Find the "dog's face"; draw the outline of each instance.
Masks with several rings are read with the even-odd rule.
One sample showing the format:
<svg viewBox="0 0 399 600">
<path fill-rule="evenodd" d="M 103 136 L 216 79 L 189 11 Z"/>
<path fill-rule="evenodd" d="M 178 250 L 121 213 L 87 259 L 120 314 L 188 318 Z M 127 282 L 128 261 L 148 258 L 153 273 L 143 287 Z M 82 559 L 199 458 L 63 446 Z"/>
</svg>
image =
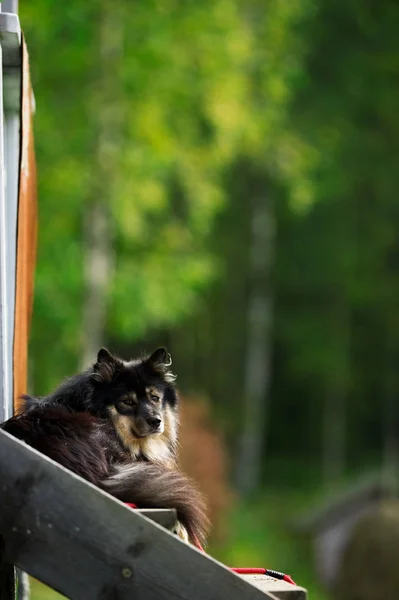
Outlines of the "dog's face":
<svg viewBox="0 0 399 600">
<path fill-rule="evenodd" d="M 117 400 L 113 406 L 113 412 L 125 417 L 130 421 L 130 426 L 133 433 L 139 438 L 154 434 L 162 434 L 165 426 L 163 416 L 163 391 L 155 385 L 148 386 L 144 385 L 137 385 L 135 391 L 129 391 Z"/>
<path fill-rule="evenodd" d="M 150 437 L 163 436 L 174 442 L 177 434 L 177 393 L 173 383 L 175 376 L 170 372 L 171 358 L 164 348 L 159 348 L 149 357 L 126 362 L 113 355 L 103 348 L 99 352 L 91 376 L 93 387 L 92 410 L 103 416 L 111 415 L 116 429 L 125 446 L 131 447 L 134 440 L 140 440 Z"/>
</svg>

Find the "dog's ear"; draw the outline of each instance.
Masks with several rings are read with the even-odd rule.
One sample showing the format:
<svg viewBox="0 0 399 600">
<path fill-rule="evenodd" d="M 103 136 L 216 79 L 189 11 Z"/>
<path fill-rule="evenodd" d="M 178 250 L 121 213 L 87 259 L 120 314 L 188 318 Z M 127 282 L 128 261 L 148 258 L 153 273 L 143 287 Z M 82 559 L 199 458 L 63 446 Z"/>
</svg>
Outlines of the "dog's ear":
<svg viewBox="0 0 399 600">
<path fill-rule="evenodd" d="M 153 366 L 163 368 L 169 367 L 172 363 L 171 355 L 167 351 L 164 347 L 160 347 L 155 350 L 151 355 L 148 360 L 152 363 Z"/>
<path fill-rule="evenodd" d="M 171 372 L 169 368 L 172 364 L 172 360 L 171 356 L 164 347 L 160 347 L 153 352 L 147 361 L 150 365 L 166 382 L 171 383 L 175 381 L 176 375 Z"/>
<path fill-rule="evenodd" d="M 99 350 L 99 351 L 97 355 L 97 363 L 108 363 L 113 361 L 115 357 L 105 348 L 104 347 Z"/>
<path fill-rule="evenodd" d="M 118 358 L 114 356 L 105 348 L 101 348 L 97 355 L 97 362 L 93 366 L 92 379 L 99 383 L 103 383 L 110 382 L 116 376 L 122 365 L 122 362 Z"/>
</svg>

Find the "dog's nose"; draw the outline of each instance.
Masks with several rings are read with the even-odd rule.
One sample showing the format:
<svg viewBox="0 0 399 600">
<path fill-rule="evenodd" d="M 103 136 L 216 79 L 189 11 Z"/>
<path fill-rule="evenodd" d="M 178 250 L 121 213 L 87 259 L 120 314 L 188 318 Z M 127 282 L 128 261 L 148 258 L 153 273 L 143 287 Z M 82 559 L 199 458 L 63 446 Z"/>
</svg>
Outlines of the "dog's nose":
<svg viewBox="0 0 399 600">
<path fill-rule="evenodd" d="M 148 417 L 147 419 L 147 423 L 152 427 L 157 428 L 161 423 L 161 419 L 157 417 Z"/>
</svg>

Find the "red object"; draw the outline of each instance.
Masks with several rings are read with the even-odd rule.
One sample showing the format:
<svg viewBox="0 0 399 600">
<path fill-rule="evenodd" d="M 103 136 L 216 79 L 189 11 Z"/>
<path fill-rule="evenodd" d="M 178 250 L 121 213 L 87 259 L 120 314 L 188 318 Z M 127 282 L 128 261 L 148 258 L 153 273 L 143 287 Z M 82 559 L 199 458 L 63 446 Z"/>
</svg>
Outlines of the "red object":
<svg viewBox="0 0 399 600">
<path fill-rule="evenodd" d="M 263 574 L 263 575 L 267 574 L 267 569 L 263 568 L 231 568 L 233 571 L 239 574 Z"/>
<path fill-rule="evenodd" d="M 291 584 L 296 585 L 292 578 L 290 576 L 280 572 L 264 568 L 229 568 L 234 572 L 238 574 L 255 574 L 268 575 L 277 579 L 286 581 Z M 195 537 L 195 545 L 200 552 L 205 552 L 199 541 Z M 129 503 L 124 503 L 128 506 L 134 509 L 138 508 L 135 504 Z"/>
</svg>

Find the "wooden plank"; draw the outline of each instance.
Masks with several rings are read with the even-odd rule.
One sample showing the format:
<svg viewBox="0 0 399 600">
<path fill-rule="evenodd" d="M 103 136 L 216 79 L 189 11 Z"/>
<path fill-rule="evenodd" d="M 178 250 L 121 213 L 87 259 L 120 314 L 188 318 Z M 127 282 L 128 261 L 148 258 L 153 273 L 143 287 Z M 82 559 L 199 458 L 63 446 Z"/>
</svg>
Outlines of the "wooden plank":
<svg viewBox="0 0 399 600">
<path fill-rule="evenodd" d="M 36 168 L 32 117 L 34 110 L 34 101 L 30 78 L 28 54 L 24 38 L 22 40 L 22 57 L 23 61 L 22 82 L 22 94 L 21 155 L 19 179 L 18 224 L 16 278 L 15 324 L 14 331 L 13 367 L 14 375 L 14 411 L 20 407 L 22 394 L 26 393 L 27 387 L 28 341 L 33 302 L 34 280 L 34 270 L 36 259 L 37 221 L 37 201 Z"/>
<path fill-rule="evenodd" d="M 14 566 L 8 563 L 5 563 L 0 566 L 0 596 L 1 600 L 10 600 L 15 598 L 16 594 L 16 585 L 15 570 Z"/>
<path fill-rule="evenodd" d="M 271 577 L 259 575 L 243 575 L 242 577 L 260 589 L 269 592 L 280 600 L 306 600 L 307 596 L 307 591 L 303 588 L 291 584 L 284 581 L 277 580 Z"/>
<path fill-rule="evenodd" d="M 168 530 L 172 530 L 175 526 L 177 521 L 176 510 L 174 509 L 136 509 L 136 512 L 157 523 Z"/>
<path fill-rule="evenodd" d="M 16 565 L 68 597 L 78 600 L 102 599 L 107 600 L 217 600 L 259 600 L 273 597 L 232 572 L 223 565 L 189 545 L 155 523 L 94 487 L 3 431 L 0 431 L 0 534 L 5 542 L 6 560 Z"/>
</svg>

